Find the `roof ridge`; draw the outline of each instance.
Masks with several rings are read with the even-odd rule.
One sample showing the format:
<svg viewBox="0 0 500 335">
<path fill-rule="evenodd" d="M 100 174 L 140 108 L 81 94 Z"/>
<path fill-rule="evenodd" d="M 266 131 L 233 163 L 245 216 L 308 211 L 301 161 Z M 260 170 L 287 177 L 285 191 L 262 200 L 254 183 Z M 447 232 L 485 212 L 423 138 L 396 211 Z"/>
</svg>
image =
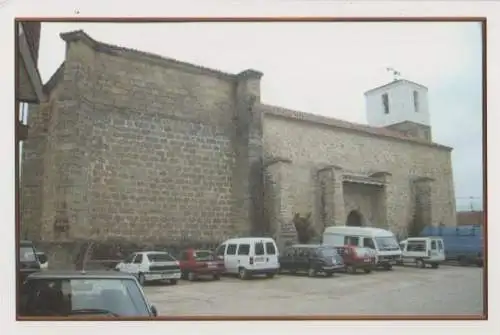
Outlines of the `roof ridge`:
<svg viewBox="0 0 500 335">
<path fill-rule="evenodd" d="M 336 118 L 305 112 L 290 109 L 273 105 L 265 104 L 261 104 L 264 110 L 264 113 L 269 113 L 273 115 L 278 116 L 327 125 L 359 132 L 396 139 L 428 146 L 441 148 L 449 150 L 452 150 L 452 148 L 438 143 L 426 141 L 416 138 L 407 136 L 397 131 L 383 127 L 375 127 L 360 123 L 351 122 Z"/>
</svg>

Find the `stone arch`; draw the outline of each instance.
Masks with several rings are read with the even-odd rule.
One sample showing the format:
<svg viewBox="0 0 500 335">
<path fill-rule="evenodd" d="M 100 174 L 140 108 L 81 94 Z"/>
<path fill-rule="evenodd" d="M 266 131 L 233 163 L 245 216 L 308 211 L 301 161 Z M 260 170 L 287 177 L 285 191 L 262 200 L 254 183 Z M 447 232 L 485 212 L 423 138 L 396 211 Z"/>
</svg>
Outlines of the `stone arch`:
<svg viewBox="0 0 500 335">
<path fill-rule="evenodd" d="M 364 225 L 364 219 L 362 214 L 357 210 L 353 210 L 348 214 L 346 222 L 346 226 L 349 226 L 360 227 Z"/>
</svg>

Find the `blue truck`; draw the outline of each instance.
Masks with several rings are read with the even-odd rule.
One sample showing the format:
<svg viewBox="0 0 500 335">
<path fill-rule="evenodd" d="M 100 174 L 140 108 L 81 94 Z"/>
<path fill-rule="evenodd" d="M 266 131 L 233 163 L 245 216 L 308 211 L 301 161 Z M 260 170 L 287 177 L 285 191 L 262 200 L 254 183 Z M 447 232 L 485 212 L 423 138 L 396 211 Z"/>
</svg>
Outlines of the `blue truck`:
<svg viewBox="0 0 500 335">
<path fill-rule="evenodd" d="M 483 266 L 484 234 L 482 225 L 462 225 L 464 226 L 450 227 L 438 227 L 428 226 L 424 228 L 420 234 L 421 237 L 437 236 L 443 238 L 444 243 L 446 261 L 456 261 L 461 265 L 466 265 L 473 264 L 479 266 Z"/>
</svg>

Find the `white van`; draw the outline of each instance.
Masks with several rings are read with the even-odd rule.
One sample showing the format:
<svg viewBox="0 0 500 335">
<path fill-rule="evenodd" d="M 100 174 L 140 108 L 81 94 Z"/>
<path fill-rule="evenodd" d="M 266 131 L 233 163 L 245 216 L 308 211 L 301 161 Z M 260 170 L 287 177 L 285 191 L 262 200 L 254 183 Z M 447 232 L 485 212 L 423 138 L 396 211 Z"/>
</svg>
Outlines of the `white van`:
<svg viewBox="0 0 500 335">
<path fill-rule="evenodd" d="M 444 241 L 438 237 L 412 237 L 400 242 L 400 247 L 402 251 L 402 258 L 401 262 L 403 265 L 410 264 L 415 265 L 420 268 L 425 268 L 428 263 L 431 267 L 437 269 L 439 266 L 445 259 Z"/>
<path fill-rule="evenodd" d="M 253 275 L 264 274 L 271 278 L 279 271 L 278 250 L 276 243 L 273 238 L 257 237 L 249 237 L 247 238 L 240 238 L 230 239 L 221 244 L 216 250 L 216 256 L 221 259 L 224 258 L 225 272 L 229 274 L 238 274 L 241 279 L 247 279 Z"/>
<path fill-rule="evenodd" d="M 390 270 L 401 258 L 401 251 L 397 241 L 393 233 L 387 230 L 378 228 L 366 227 L 334 226 L 326 227 L 323 237 L 323 244 L 331 245 L 336 247 L 348 245 L 352 245 L 360 247 L 370 248 L 375 250 L 376 260 L 377 266 Z"/>
</svg>

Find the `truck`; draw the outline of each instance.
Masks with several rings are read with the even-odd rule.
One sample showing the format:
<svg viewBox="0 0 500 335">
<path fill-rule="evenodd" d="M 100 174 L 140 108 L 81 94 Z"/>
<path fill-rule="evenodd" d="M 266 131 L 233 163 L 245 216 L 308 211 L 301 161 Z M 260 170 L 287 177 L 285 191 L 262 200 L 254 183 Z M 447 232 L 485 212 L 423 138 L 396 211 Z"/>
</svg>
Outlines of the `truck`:
<svg viewBox="0 0 500 335">
<path fill-rule="evenodd" d="M 471 265 L 483 266 L 484 238 L 484 231 L 482 225 L 464 225 L 462 226 L 451 227 L 437 226 L 426 226 L 419 235 L 421 237 L 430 237 L 437 236 L 443 239 L 445 247 L 445 257 L 446 261 L 455 261 L 462 265 Z"/>
</svg>

